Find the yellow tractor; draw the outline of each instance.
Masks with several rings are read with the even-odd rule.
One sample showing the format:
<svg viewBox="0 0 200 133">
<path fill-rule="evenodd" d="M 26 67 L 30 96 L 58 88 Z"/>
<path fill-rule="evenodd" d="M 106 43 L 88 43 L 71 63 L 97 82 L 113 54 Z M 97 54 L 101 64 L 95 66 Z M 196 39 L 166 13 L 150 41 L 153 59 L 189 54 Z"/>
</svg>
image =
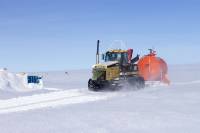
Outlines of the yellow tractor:
<svg viewBox="0 0 200 133">
<path fill-rule="evenodd" d="M 131 88 L 144 88 L 145 85 L 144 78 L 140 76 L 139 75 L 138 67 L 136 63 L 139 59 L 139 55 L 132 59 L 133 50 L 131 49 L 126 50 L 116 49 L 109 50 L 104 54 L 102 54 L 102 58 L 103 62 L 100 63 L 99 58 L 99 45 L 100 41 L 98 39 L 97 44 L 96 63 L 93 67 L 92 74 L 93 72 L 92 77 L 88 82 L 88 89 L 93 91 L 108 90 L 115 90 L 122 87 L 126 84 L 130 85 Z"/>
</svg>

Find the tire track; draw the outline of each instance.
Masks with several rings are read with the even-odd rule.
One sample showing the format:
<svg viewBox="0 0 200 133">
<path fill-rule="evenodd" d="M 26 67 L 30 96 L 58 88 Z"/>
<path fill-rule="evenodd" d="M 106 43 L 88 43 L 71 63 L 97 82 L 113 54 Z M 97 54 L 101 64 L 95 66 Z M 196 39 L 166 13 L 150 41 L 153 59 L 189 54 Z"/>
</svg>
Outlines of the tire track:
<svg viewBox="0 0 200 133">
<path fill-rule="evenodd" d="M 90 93 L 86 91 L 80 91 L 83 89 L 71 89 L 73 90 L 60 91 L 56 92 L 52 92 L 44 94 L 40 94 L 31 96 L 28 96 L 16 98 L 5 100 L 1 100 L 0 103 L 0 114 L 11 113 L 25 111 L 33 110 L 37 109 L 48 108 L 52 108 L 60 106 L 75 104 L 90 102 L 101 100 L 105 100 L 109 98 L 113 97 L 117 95 L 117 93 L 102 93 L 100 92 Z"/>
</svg>

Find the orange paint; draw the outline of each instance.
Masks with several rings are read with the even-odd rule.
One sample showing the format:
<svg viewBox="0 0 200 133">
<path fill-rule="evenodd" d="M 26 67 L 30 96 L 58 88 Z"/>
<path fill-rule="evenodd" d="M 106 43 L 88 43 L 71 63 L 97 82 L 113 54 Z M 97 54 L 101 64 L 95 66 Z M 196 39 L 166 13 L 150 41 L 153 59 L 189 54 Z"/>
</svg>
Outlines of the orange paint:
<svg viewBox="0 0 200 133">
<path fill-rule="evenodd" d="M 151 50 L 150 49 L 150 54 L 143 56 L 138 62 L 139 73 L 141 77 L 142 76 L 146 81 L 160 81 L 168 84 L 171 82 L 168 79 L 167 75 L 168 71 L 168 68 L 166 62 L 162 59 L 158 57 L 156 57 L 155 51 Z"/>
</svg>

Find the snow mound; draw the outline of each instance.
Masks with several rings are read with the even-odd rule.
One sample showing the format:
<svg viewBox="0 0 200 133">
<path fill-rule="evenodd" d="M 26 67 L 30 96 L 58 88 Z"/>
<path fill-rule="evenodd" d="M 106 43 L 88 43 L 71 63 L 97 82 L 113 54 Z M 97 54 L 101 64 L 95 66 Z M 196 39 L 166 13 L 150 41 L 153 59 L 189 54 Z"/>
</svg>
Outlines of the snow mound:
<svg viewBox="0 0 200 133">
<path fill-rule="evenodd" d="M 27 77 L 28 75 L 25 73 L 20 73 L 16 74 L 8 72 L 7 69 L 0 69 L 0 90 L 6 91 L 10 90 L 8 91 L 21 91 L 19 92 L 28 91 L 32 91 L 38 89 L 42 89 L 42 86 L 40 85 L 32 84 L 28 84 Z"/>
</svg>

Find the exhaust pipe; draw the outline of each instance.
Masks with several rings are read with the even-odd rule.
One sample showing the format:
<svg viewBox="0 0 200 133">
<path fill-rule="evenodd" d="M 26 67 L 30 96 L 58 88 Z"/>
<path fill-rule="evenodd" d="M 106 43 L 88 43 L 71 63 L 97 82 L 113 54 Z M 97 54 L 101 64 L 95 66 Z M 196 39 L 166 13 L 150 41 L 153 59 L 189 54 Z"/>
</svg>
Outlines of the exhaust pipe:
<svg viewBox="0 0 200 133">
<path fill-rule="evenodd" d="M 100 40 L 97 40 L 97 46 L 96 59 L 96 64 L 99 64 L 99 46 Z"/>
</svg>

